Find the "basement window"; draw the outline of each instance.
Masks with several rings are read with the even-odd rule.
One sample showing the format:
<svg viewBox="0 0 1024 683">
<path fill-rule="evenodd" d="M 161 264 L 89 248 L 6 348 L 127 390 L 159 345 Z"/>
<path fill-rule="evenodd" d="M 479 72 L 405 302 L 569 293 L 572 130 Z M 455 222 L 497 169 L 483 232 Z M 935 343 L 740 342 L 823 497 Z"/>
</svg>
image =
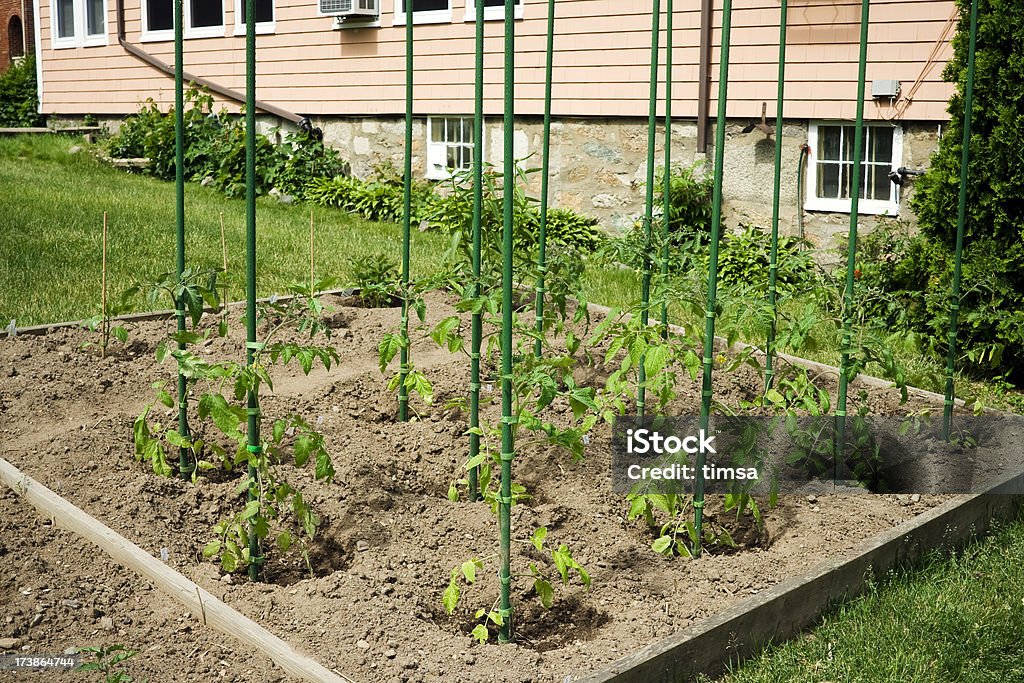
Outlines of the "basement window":
<svg viewBox="0 0 1024 683">
<path fill-rule="evenodd" d="M 805 209 L 849 213 L 853 188 L 853 155 L 855 126 L 847 122 L 812 122 L 809 127 L 808 141 L 810 148 Z M 859 213 L 897 215 L 899 210 L 899 187 L 889 180 L 888 174 L 902 164 L 902 130 L 899 126 L 866 124 L 864 128 L 864 141 L 861 162 L 861 184 Z"/>
<path fill-rule="evenodd" d="M 473 117 L 427 117 L 427 160 L 426 177 L 430 179 L 441 180 L 472 169 L 475 150 L 473 138 Z"/>
</svg>

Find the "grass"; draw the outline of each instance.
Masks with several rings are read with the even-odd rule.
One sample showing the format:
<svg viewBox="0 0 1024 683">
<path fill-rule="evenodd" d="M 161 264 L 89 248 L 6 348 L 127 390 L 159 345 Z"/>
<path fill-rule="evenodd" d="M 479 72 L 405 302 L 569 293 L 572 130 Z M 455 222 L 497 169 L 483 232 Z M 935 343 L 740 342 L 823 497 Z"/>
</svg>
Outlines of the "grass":
<svg viewBox="0 0 1024 683">
<path fill-rule="evenodd" d="M 14 318 L 19 326 L 82 319 L 99 313 L 102 214 L 108 213 L 108 290 L 112 296 L 139 280 L 154 279 L 174 267 L 174 184 L 109 168 L 87 153 L 69 154 L 74 138 L 37 135 L 0 138 L 0 325 Z M 187 263 L 202 268 L 222 266 L 220 222 L 223 215 L 232 300 L 243 298 L 245 201 L 228 199 L 216 191 L 190 182 L 186 187 Z M 258 295 L 266 296 L 309 279 L 309 205 L 285 205 L 263 197 L 258 202 Z M 398 225 L 371 222 L 335 209 L 315 207 L 317 277 L 330 275 L 344 284 L 351 280 L 349 258 L 381 253 L 396 262 L 402 235 Z M 583 285 L 588 300 L 623 308 L 639 300 L 639 276 L 631 270 L 599 267 L 588 269 Z M 412 276 L 433 273 L 441 264 L 446 239 L 436 233 L 412 231 Z M 907 342 L 898 351 L 912 384 L 940 392 L 943 363 L 924 357 Z M 961 396 L 979 396 L 986 404 L 1024 409 L 1024 398 L 1011 388 L 957 379 Z M 817 336 L 826 341 L 817 349 L 803 349 L 800 354 L 833 365 L 839 364 L 839 343 L 830 321 L 820 323 Z M 690 314 L 673 305 L 671 317 L 699 337 L 703 332 L 703 314 Z M 763 344 L 763 326 L 741 317 L 736 323 L 741 340 Z M 803 303 L 791 299 L 786 310 L 795 315 Z M 141 298 L 134 303 L 137 310 L 146 308 Z M 723 317 L 720 330 L 729 322 Z"/>
<path fill-rule="evenodd" d="M 0 321 L 16 319 L 19 326 L 80 319 L 99 312 L 103 211 L 108 213 L 108 290 L 114 295 L 140 278 L 151 278 L 174 269 L 175 224 L 173 184 L 107 167 L 86 153 L 68 154 L 72 141 L 58 136 L 0 137 Z M 257 246 L 260 297 L 282 291 L 289 283 L 309 281 L 309 205 L 291 206 L 260 198 L 257 209 L 258 223 Z M 240 278 L 245 266 L 245 201 L 228 199 L 216 191 L 190 182 L 186 188 L 186 235 L 188 264 L 205 268 L 222 266 L 220 217 L 223 213 L 229 269 Z M 369 222 L 337 210 L 315 207 L 313 211 L 317 237 L 316 268 L 318 275 L 332 275 L 343 281 L 350 276 L 348 258 L 383 252 L 394 257 L 400 253 L 401 227 Z M 445 242 L 437 234 L 413 232 L 413 274 L 432 272 L 439 265 Z M 240 288 L 232 298 L 241 298 Z"/>
<path fill-rule="evenodd" d="M 765 650 L 762 654 L 720 679 L 718 683 L 860 683 L 893 682 L 936 683 L 999 683 L 1024 680 L 1024 639 L 1019 631 L 1024 620 L 1024 520 L 1019 520 L 950 558 L 934 555 L 913 571 L 889 576 L 866 594 L 825 617 L 819 627 L 803 637 Z"/>
</svg>

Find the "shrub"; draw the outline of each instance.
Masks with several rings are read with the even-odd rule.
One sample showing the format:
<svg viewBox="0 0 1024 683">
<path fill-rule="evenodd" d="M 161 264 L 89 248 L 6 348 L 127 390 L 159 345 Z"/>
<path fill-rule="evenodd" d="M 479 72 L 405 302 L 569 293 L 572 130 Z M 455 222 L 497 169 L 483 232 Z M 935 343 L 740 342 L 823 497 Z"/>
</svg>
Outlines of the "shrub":
<svg viewBox="0 0 1024 683">
<path fill-rule="evenodd" d="M 0 76 L 0 127 L 29 127 L 41 125 L 42 119 L 38 113 L 38 96 L 35 61 L 33 56 L 26 56 L 25 58 L 11 65 L 7 71 Z"/>
<path fill-rule="evenodd" d="M 670 242 L 676 246 L 691 246 L 707 244 L 710 240 L 712 177 L 703 173 L 700 164 L 689 167 L 675 166 L 670 169 L 669 186 L 669 205 L 668 228 Z M 662 207 L 664 190 L 664 168 L 657 172 L 655 190 L 655 207 Z"/>
<path fill-rule="evenodd" d="M 213 98 L 206 92 L 193 88 L 185 92 L 184 131 L 184 170 L 186 178 L 194 180 L 211 179 L 212 186 L 232 197 L 245 195 L 245 130 L 243 120 L 224 111 L 213 112 Z M 256 135 L 256 192 L 263 195 L 274 188 L 302 199 L 311 179 L 345 174 L 349 171 L 337 151 L 324 146 L 322 142 L 304 131 L 287 134 L 284 144 L 276 145 L 264 135 Z M 139 112 L 124 121 L 118 133 L 108 143 L 111 157 L 145 157 L 151 160 L 145 172 L 168 181 L 175 177 L 175 125 L 173 107 L 164 114 L 151 98 L 142 107 Z"/>
</svg>

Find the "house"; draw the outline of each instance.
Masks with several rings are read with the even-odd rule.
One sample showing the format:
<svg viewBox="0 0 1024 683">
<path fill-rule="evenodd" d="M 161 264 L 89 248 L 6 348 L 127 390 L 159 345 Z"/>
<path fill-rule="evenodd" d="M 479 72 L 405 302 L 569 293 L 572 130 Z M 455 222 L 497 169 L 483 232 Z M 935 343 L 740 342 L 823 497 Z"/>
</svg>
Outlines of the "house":
<svg viewBox="0 0 1024 683">
<path fill-rule="evenodd" d="M 34 4 L 32 0 L 0 0 L 0 75 L 4 72 L 17 60 L 34 53 L 36 43 L 35 39 Z"/>
<path fill-rule="evenodd" d="M 553 81 L 552 202 L 597 216 L 612 231 L 629 227 L 644 198 L 652 2 L 636 0 L 557 0 Z M 356 173 L 367 173 L 379 158 L 401 159 L 403 151 L 405 21 L 408 0 L 256 0 L 259 100 L 286 112 L 309 117 L 325 132 L 325 141 L 344 150 Z M 852 137 L 856 92 L 860 5 L 856 0 L 789 0 L 783 149 L 783 223 L 790 233 L 801 216 L 811 238 L 824 240 L 848 221 Z M 173 102 L 173 80 L 165 71 L 173 59 L 173 0 L 35 0 L 42 112 L 55 117 L 122 117 L 150 97 L 165 106 Z M 900 188 L 887 177 L 896 168 L 925 166 L 947 119 L 946 104 L 954 88 L 940 79 L 958 16 L 953 0 L 874 0 L 871 4 L 868 82 L 866 157 L 866 191 L 859 208 L 867 215 L 908 215 L 905 196 L 913 181 Z M 413 0 L 415 83 L 414 163 L 418 173 L 438 179 L 470 164 L 474 147 L 482 147 L 485 161 L 500 163 L 504 5 L 498 0 L 485 0 L 485 139 L 472 141 L 475 0 Z M 729 221 L 765 223 L 770 219 L 775 140 L 754 126 L 766 107 L 770 124 L 775 111 L 779 25 L 779 0 L 734 0 L 727 124 L 725 196 Z M 712 151 L 722 0 L 675 0 L 673 37 L 672 140 L 674 162 L 688 164 Z M 185 70 L 241 97 L 244 87 L 243 0 L 184 0 Z M 547 1 L 516 0 L 516 157 L 539 153 L 543 107 Z M 803 144 L 809 145 L 803 187 L 796 187 Z M 343 18 L 330 14 L 354 3 L 366 14 Z M 662 0 L 660 75 L 664 75 L 665 14 Z M 664 163 L 659 139 L 658 164 Z"/>
</svg>

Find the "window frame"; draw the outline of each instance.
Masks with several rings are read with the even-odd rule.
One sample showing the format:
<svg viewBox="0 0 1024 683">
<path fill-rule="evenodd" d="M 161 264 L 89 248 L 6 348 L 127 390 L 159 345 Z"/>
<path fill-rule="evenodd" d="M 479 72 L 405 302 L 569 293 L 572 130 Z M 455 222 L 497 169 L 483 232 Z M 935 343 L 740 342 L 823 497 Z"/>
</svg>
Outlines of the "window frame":
<svg viewBox="0 0 1024 683">
<path fill-rule="evenodd" d="M 804 210 L 843 213 L 850 214 L 852 198 L 845 199 L 817 197 L 819 163 L 817 156 L 820 127 L 853 126 L 853 122 L 845 120 L 819 120 L 809 122 L 808 131 L 808 171 L 805 190 Z M 858 203 L 858 213 L 869 215 L 888 215 L 895 216 L 899 214 L 901 194 L 899 186 L 890 182 L 890 200 L 867 199 L 862 195 Z M 864 122 L 865 132 L 872 128 L 889 128 L 893 131 L 892 150 L 892 157 L 890 161 L 890 170 L 896 170 L 902 165 L 903 143 L 903 127 L 885 122 Z M 864 155 L 869 151 L 868 140 L 869 136 L 865 136 Z"/>
<path fill-rule="evenodd" d="M 195 28 L 191 26 L 191 0 L 183 0 L 184 29 L 183 34 L 184 39 L 223 37 L 227 35 L 228 25 L 226 21 L 226 6 L 229 0 L 221 0 L 221 24 L 212 26 Z M 141 23 L 140 42 L 161 42 L 174 40 L 174 28 L 168 29 L 148 30 L 148 6 L 149 0 L 141 0 Z M 173 9 L 175 0 L 170 0 L 172 7 L 172 18 L 174 13 Z"/>
<path fill-rule="evenodd" d="M 445 23 L 451 23 L 453 15 L 452 9 L 452 0 L 447 0 L 447 10 L 434 10 L 419 12 L 413 12 L 414 21 L 414 25 L 424 24 Z M 394 9 L 393 26 L 404 26 L 406 22 L 406 12 L 401 9 L 406 1 L 414 4 L 414 0 L 394 0 Z"/>
<path fill-rule="evenodd" d="M 446 140 L 439 143 L 433 142 L 432 138 L 433 128 L 436 121 L 448 119 L 459 119 L 468 122 L 471 135 L 473 131 L 473 115 L 434 114 L 426 117 L 425 135 L 426 134 L 424 163 L 425 169 L 425 177 L 430 180 L 443 181 L 451 178 L 462 170 L 452 172 L 446 168 L 443 172 L 435 170 L 435 166 L 431 161 L 431 150 L 437 146 L 443 146 L 446 151 L 450 145 L 468 146 L 471 150 L 470 166 L 466 171 L 472 171 L 472 155 L 483 154 L 483 144 L 479 144 L 475 141 L 469 145 L 465 143 L 454 143 Z M 483 133 L 481 137 L 485 140 L 487 135 Z"/>
<path fill-rule="evenodd" d="M 505 15 L 503 5 L 488 7 L 484 7 L 484 21 L 503 20 Z M 466 0 L 464 22 L 475 22 L 476 18 L 476 13 L 475 0 Z M 514 8 L 514 20 L 523 20 L 525 0 L 518 0 Z"/>
<path fill-rule="evenodd" d="M 63 37 L 59 36 L 57 13 L 57 4 L 60 0 L 50 0 L 50 18 L 51 42 L 53 49 L 62 49 L 86 47 L 100 47 L 109 45 L 109 0 L 102 0 L 103 33 L 87 34 L 88 27 L 87 16 L 88 7 L 87 0 L 72 0 L 72 35 Z"/>
<path fill-rule="evenodd" d="M 242 21 L 244 0 L 233 0 L 234 8 L 234 24 L 233 35 L 238 36 L 245 36 L 247 32 L 247 25 Z M 276 32 L 277 9 L 276 4 L 276 0 L 270 0 L 271 4 L 273 20 L 266 22 L 256 22 L 255 27 L 255 31 L 257 35 L 272 34 Z"/>
</svg>

